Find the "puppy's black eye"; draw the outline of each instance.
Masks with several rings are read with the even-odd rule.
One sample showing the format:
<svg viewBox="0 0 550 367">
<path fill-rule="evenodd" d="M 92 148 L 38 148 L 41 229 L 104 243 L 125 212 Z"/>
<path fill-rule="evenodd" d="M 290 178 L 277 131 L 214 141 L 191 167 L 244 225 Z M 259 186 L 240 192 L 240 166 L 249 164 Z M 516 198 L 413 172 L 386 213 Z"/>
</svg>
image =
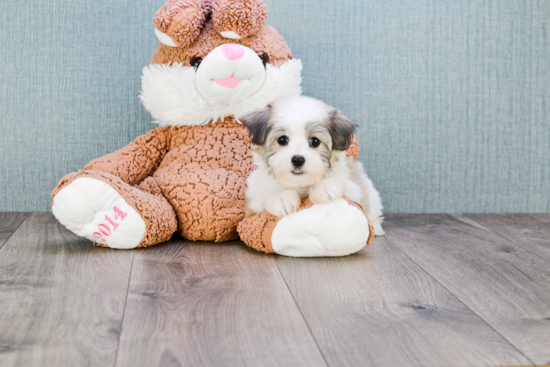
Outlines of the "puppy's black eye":
<svg viewBox="0 0 550 367">
<path fill-rule="evenodd" d="M 312 138 L 310 138 L 309 143 L 311 147 L 316 148 L 320 146 L 321 142 L 320 140 L 314 137 Z"/>
<path fill-rule="evenodd" d="M 198 69 L 201 64 L 203 60 L 200 58 L 196 58 L 191 61 L 192 66 L 196 69 Z"/>
<path fill-rule="evenodd" d="M 267 58 L 267 56 L 263 54 L 259 55 L 258 55 L 264 66 L 265 67 L 268 61 Z"/>
<path fill-rule="evenodd" d="M 288 145 L 289 141 L 289 138 L 286 136 L 282 136 L 280 137 L 279 137 L 277 141 L 280 146 L 284 146 Z"/>
</svg>

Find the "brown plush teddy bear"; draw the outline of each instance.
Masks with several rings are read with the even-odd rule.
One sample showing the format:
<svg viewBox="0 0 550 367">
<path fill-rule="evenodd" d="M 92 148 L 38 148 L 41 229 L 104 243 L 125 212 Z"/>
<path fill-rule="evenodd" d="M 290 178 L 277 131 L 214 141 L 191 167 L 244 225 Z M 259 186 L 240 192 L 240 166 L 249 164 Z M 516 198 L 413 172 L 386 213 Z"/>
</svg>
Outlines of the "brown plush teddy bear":
<svg viewBox="0 0 550 367">
<path fill-rule="evenodd" d="M 186 239 L 218 242 L 239 239 L 238 228 L 244 242 L 261 251 L 294 256 L 340 256 L 359 251 L 372 238 L 373 230 L 359 205 L 343 200 L 324 205 L 313 205 L 308 201 L 304 202 L 300 211 L 283 218 L 276 218 L 267 213 L 245 218 L 246 206 L 245 198 L 246 180 L 253 167 L 250 142 L 247 130 L 237 119 L 280 98 L 301 94 L 301 61 L 293 59 L 288 46 L 275 29 L 266 24 L 267 9 L 262 0 L 170 0 L 154 17 L 155 32 L 161 42 L 149 65 L 143 69 L 141 101 L 159 126 L 120 150 L 90 162 L 82 171 L 65 176 L 53 192 L 52 210 L 57 219 L 75 234 L 88 238 L 100 246 L 124 249 L 149 246 L 168 240 L 176 231 Z M 356 138 L 348 153 L 356 158 L 359 151 Z"/>
</svg>

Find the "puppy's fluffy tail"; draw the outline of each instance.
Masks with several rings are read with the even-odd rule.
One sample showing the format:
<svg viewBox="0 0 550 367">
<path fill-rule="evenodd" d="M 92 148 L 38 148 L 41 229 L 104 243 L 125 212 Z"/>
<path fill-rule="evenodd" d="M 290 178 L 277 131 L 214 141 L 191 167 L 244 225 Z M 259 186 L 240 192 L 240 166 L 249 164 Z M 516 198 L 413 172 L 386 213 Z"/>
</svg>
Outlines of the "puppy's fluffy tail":
<svg viewBox="0 0 550 367">
<path fill-rule="evenodd" d="M 350 171 L 351 179 L 360 186 L 363 193 L 363 197 L 360 201 L 365 213 L 371 222 L 374 228 L 374 233 L 377 237 L 386 234 L 381 225 L 383 221 L 383 215 L 382 211 L 383 207 L 379 193 L 375 188 L 372 182 L 366 174 L 363 165 L 359 162 L 352 159 L 347 159 Z"/>
</svg>

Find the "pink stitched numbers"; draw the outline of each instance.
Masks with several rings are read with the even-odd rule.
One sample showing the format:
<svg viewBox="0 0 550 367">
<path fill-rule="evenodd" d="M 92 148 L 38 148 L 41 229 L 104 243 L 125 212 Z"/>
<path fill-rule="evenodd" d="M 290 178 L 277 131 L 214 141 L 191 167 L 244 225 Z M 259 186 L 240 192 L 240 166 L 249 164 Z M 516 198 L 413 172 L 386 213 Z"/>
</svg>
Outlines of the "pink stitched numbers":
<svg viewBox="0 0 550 367">
<path fill-rule="evenodd" d="M 127 215 L 127 213 L 125 213 L 117 207 L 115 205 L 114 210 L 114 220 L 107 215 L 105 215 L 105 222 L 98 225 L 98 232 L 93 233 L 93 236 L 103 242 L 107 241 L 106 237 L 111 236 L 113 232 L 117 229 L 120 223 L 117 222 L 118 220 L 123 221 Z M 110 223 L 111 227 L 108 227 Z"/>
</svg>

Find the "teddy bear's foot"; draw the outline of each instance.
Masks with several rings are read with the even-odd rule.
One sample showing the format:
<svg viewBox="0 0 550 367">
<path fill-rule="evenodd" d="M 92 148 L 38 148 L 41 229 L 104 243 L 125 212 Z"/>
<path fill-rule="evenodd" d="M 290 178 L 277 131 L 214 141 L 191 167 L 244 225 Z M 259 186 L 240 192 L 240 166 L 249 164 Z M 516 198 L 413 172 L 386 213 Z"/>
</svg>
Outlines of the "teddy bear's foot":
<svg viewBox="0 0 550 367">
<path fill-rule="evenodd" d="M 357 252 L 364 248 L 372 240 L 373 229 L 359 205 L 344 199 L 340 199 L 326 204 L 314 205 L 308 200 L 304 201 L 299 211 L 281 218 L 275 217 L 268 213 L 264 213 L 251 217 L 246 218 L 239 226 L 239 233 L 246 244 L 260 251 L 295 257 L 323 257 L 346 256 Z"/>
<path fill-rule="evenodd" d="M 173 208 L 163 196 L 154 178 L 148 177 L 137 186 L 131 186 L 118 177 L 101 171 L 86 170 L 78 173 L 69 174 L 62 179 L 53 193 L 52 212 L 61 223 L 74 233 L 91 240 L 100 246 L 121 249 L 130 249 L 138 247 L 145 247 L 166 241 L 170 238 L 177 228 L 177 222 Z"/>
<path fill-rule="evenodd" d="M 77 235 L 93 241 L 99 244 L 118 249 L 129 249 L 137 247 L 145 234 L 146 226 L 142 218 L 124 199 L 115 189 L 106 183 L 96 179 L 85 177 L 77 179 L 59 191 L 55 197 L 52 209 L 53 214 L 64 226 Z"/>
</svg>

